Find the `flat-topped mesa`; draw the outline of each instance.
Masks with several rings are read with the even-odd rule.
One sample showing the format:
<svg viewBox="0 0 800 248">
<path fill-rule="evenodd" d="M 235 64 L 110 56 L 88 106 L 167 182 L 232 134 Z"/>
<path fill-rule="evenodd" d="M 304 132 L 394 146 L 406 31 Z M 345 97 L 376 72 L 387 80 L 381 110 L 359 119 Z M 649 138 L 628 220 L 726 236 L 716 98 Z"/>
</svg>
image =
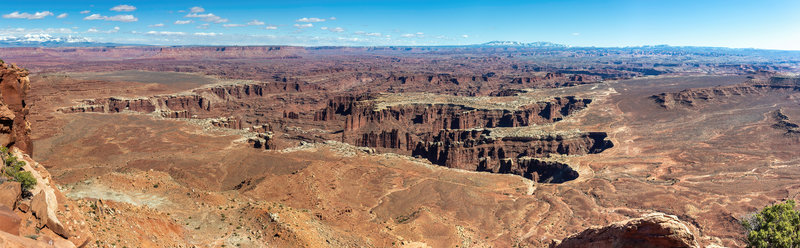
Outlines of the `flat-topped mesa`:
<svg viewBox="0 0 800 248">
<path fill-rule="evenodd" d="M 391 86 L 386 91 L 393 92 L 423 92 L 467 96 L 492 95 L 492 93 L 503 89 L 546 88 L 564 87 L 597 82 L 601 80 L 600 76 L 566 74 L 558 73 L 547 73 L 543 76 L 529 75 L 520 76 L 516 75 L 502 75 L 492 72 L 488 72 L 481 74 L 415 73 L 392 73 L 386 76 L 378 74 L 372 76 L 376 81 L 383 80 L 375 85 L 382 85 Z"/>
<path fill-rule="evenodd" d="M 156 58 L 190 58 L 194 57 L 211 58 L 237 58 L 235 59 L 245 58 L 299 58 L 299 56 L 305 54 L 304 48 L 300 47 L 272 46 L 224 46 L 220 47 L 163 47 L 154 49 L 155 53 L 149 56 Z"/>
<path fill-rule="evenodd" d="M 351 132 L 366 127 L 374 126 L 395 125 L 410 127 L 416 131 L 436 132 L 440 129 L 459 129 L 509 127 L 515 127 L 556 122 L 573 113 L 586 107 L 592 101 L 588 99 L 578 99 L 571 96 L 566 97 L 556 97 L 549 101 L 522 106 L 515 110 L 501 109 L 480 109 L 463 105 L 449 104 L 407 104 L 391 106 L 377 110 L 370 104 L 352 104 L 345 108 L 349 112 L 345 112 L 345 132 Z"/>
<path fill-rule="evenodd" d="M 103 99 L 85 100 L 78 106 L 68 107 L 57 110 L 64 113 L 91 112 L 120 113 L 120 112 L 129 111 L 143 113 L 148 113 L 159 112 L 163 117 L 180 118 L 190 118 L 198 113 L 211 111 L 211 100 L 201 96 L 192 94 L 188 95 L 165 95 L 146 98 L 136 98 L 132 99 L 112 97 Z"/>
<path fill-rule="evenodd" d="M 800 78 L 792 77 L 772 77 L 766 80 L 760 80 L 752 79 L 747 82 L 739 84 L 727 86 L 721 86 L 706 88 L 698 88 L 686 89 L 679 92 L 671 93 L 663 93 L 651 96 L 650 98 L 662 107 L 667 109 L 671 109 L 677 107 L 696 107 L 700 103 L 716 101 L 721 98 L 736 96 L 759 95 L 775 92 L 800 92 Z"/>
<path fill-rule="evenodd" d="M 82 101 L 80 105 L 58 109 L 64 113 L 97 112 L 117 113 L 125 111 L 130 111 L 144 113 L 151 113 L 155 112 L 166 118 L 216 118 L 215 114 L 229 114 L 234 111 L 248 108 L 246 104 L 238 103 L 238 100 L 247 100 L 254 97 L 264 97 L 270 94 L 288 93 L 321 90 L 319 86 L 298 82 L 270 82 L 268 83 L 235 84 L 216 86 L 208 88 L 197 89 L 187 94 L 175 95 L 162 95 L 140 98 L 124 98 L 114 97 Z"/>
<path fill-rule="evenodd" d="M 238 84 L 217 86 L 212 88 L 206 89 L 207 90 L 224 100 L 241 99 L 245 99 L 251 97 L 263 97 L 267 94 L 294 92 L 319 91 L 324 89 L 316 85 L 300 82 L 271 82 L 270 83 Z"/>
</svg>

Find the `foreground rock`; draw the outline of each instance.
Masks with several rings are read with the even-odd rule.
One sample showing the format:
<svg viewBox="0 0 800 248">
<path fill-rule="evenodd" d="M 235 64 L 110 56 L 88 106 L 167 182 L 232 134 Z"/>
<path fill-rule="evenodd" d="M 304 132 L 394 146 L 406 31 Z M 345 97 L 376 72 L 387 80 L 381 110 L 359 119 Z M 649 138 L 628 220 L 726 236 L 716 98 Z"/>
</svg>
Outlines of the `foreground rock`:
<svg viewBox="0 0 800 248">
<path fill-rule="evenodd" d="M 10 155 L 15 157 L 24 164 L 22 170 L 29 173 L 36 182 L 35 186 L 29 190 L 25 189 L 25 193 L 33 196 L 32 200 L 22 199 L 24 195 L 20 183 L 16 182 L 6 181 L 0 184 L 0 247 L 73 247 L 86 244 L 92 239 L 83 222 L 82 213 L 66 210 L 70 208 L 74 209 L 75 204 L 67 199 L 56 187 L 48 171 L 29 156 L 32 152 L 32 145 L 30 139 L 30 124 L 27 119 L 29 107 L 26 103 L 26 97 L 30 87 L 28 75 L 28 71 L 0 61 L 0 146 L 9 148 Z M 29 224 L 38 221 L 35 229 Z M 0 180 L 8 180 L 3 174 Z M 58 219 L 65 220 L 71 224 L 66 224 Z M 0 172 L 4 169 L 0 162 Z"/>
<path fill-rule="evenodd" d="M 0 145 L 5 146 L 14 145 L 22 150 L 26 153 L 30 154 L 32 150 L 32 144 L 29 136 L 30 130 L 30 126 L 26 119 L 29 109 L 25 102 L 27 92 L 30 87 L 30 81 L 28 78 L 28 71 L 18 67 L 0 62 Z"/>
<path fill-rule="evenodd" d="M 8 181 L 0 183 L 0 206 L 5 206 L 11 209 L 15 209 L 17 204 L 16 204 L 21 198 L 22 191 L 21 190 L 21 184 L 17 182 Z"/>
<path fill-rule="evenodd" d="M 640 218 L 614 223 L 609 226 L 590 228 L 580 233 L 571 236 L 556 244 L 550 247 L 561 248 L 584 247 L 594 247 L 598 248 L 605 247 L 699 247 L 695 237 L 687 225 L 679 220 L 676 216 L 657 213 Z"/>
</svg>

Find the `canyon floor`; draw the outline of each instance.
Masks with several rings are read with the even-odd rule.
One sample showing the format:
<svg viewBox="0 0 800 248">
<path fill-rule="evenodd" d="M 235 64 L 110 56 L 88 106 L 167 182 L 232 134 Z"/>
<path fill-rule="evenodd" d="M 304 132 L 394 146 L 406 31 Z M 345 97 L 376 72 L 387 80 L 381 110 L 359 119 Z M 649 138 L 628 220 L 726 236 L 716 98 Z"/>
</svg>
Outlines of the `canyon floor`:
<svg viewBox="0 0 800 248">
<path fill-rule="evenodd" d="M 570 75 L 531 73 L 545 82 L 568 81 L 539 87 L 523 85 L 506 94 L 506 85 L 475 90 L 466 84 L 439 82 L 441 91 L 418 90 L 397 81 L 376 83 L 377 93 L 366 90 L 380 76 L 350 75 L 335 71 L 317 72 L 287 80 L 278 76 L 221 75 L 212 69 L 202 72 L 153 71 L 151 64 L 125 65 L 111 71 L 100 63 L 87 65 L 88 71 L 32 59 L 30 120 L 34 145 L 33 158 L 46 167 L 64 193 L 92 218 L 86 218 L 99 246 L 136 247 L 233 247 L 544 247 L 586 229 L 658 212 L 674 215 L 688 224 L 700 245 L 743 246 L 740 218 L 775 201 L 800 198 L 800 129 L 800 85 L 796 79 L 789 88 L 752 86 L 770 80 L 770 76 L 733 72 L 688 72 L 630 77 L 606 76 L 579 81 Z M 468 112 L 486 118 L 500 109 L 517 117 L 509 122 L 473 122 Z M 519 171 L 528 157 L 567 171 Z M 533 152 L 526 144 L 542 144 L 546 147 Z M 167 105 L 141 106 L 141 100 Z M 324 83 L 325 77 L 338 78 L 336 83 Z M 260 84 L 263 88 L 235 88 Z M 358 116 L 357 108 L 370 110 Z M 122 100 L 123 109 L 112 110 Z M 439 110 L 419 113 L 421 108 Z M 577 177 L 561 178 L 563 172 Z"/>
</svg>

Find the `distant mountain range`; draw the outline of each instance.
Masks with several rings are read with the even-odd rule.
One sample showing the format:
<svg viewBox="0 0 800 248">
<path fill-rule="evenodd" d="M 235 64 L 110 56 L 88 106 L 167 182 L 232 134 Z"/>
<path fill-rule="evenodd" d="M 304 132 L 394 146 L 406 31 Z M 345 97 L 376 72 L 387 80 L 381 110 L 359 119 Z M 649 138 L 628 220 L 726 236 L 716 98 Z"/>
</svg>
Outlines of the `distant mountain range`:
<svg viewBox="0 0 800 248">
<path fill-rule="evenodd" d="M 89 47 L 112 46 L 118 46 L 122 44 L 108 43 L 104 43 L 94 42 L 90 39 L 83 37 L 65 36 L 67 37 L 56 37 L 46 34 L 28 34 L 19 37 L 13 36 L 0 36 L 0 47 Z"/>
<path fill-rule="evenodd" d="M 506 47 L 531 47 L 554 48 L 564 48 L 568 47 L 567 45 L 559 44 L 548 42 L 541 42 L 543 41 L 538 42 L 526 43 L 515 41 L 492 41 L 477 45 L 478 46 L 483 46 Z"/>
</svg>

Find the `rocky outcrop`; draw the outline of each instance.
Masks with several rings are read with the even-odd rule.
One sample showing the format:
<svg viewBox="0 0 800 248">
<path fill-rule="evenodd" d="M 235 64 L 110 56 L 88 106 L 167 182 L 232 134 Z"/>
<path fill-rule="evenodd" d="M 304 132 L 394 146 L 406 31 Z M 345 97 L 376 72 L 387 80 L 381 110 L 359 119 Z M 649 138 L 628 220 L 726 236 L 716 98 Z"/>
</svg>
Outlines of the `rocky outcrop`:
<svg viewBox="0 0 800 248">
<path fill-rule="evenodd" d="M 412 151 L 412 155 L 425 158 L 435 164 L 452 168 L 518 175 L 541 182 L 559 183 L 575 179 L 578 175 L 567 165 L 542 162 L 530 158 L 543 158 L 553 155 L 583 155 L 601 152 L 614 146 L 606 138 L 606 134 L 601 132 L 564 135 L 548 135 L 525 137 L 491 137 L 491 130 L 483 130 L 443 130 L 430 141 L 424 141 L 418 142 Z"/>
<path fill-rule="evenodd" d="M 268 133 L 257 133 L 254 137 L 248 138 L 248 142 L 251 146 L 255 148 L 268 149 L 274 149 L 275 147 L 274 140 L 272 139 L 274 135 L 270 132 Z"/>
<path fill-rule="evenodd" d="M 315 114 L 315 121 L 344 121 L 341 141 L 358 146 L 371 147 L 383 151 L 409 155 L 424 158 L 437 165 L 467 170 L 519 175 L 539 182 L 560 183 L 575 179 L 578 175 L 569 165 L 529 159 L 548 157 L 552 155 L 583 155 L 601 152 L 614 146 L 602 132 L 585 133 L 521 135 L 498 137 L 492 134 L 493 128 L 519 127 L 556 122 L 586 107 L 592 100 L 572 97 L 556 97 L 551 100 L 523 106 L 516 109 L 483 109 L 454 104 L 411 104 L 388 106 L 376 110 L 374 95 L 360 95 L 351 97 L 341 97 L 331 100 L 327 107 Z"/>
<path fill-rule="evenodd" d="M 761 95 L 773 92 L 800 92 L 800 78 L 782 77 L 772 77 L 765 81 L 754 79 L 744 83 L 734 85 L 705 88 L 686 89 L 675 93 L 663 93 L 651 96 L 651 99 L 660 106 L 666 109 L 670 109 L 678 107 L 695 107 L 701 103 L 718 101 L 718 99 L 735 96 Z"/>
<path fill-rule="evenodd" d="M 30 81 L 28 77 L 28 71 L 11 64 L 6 64 L 0 60 L 0 146 L 13 146 L 17 147 L 26 153 L 31 155 L 33 148 L 29 135 L 30 131 L 30 125 L 27 120 L 29 107 L 26 101 L 27 92 L 30 88 Z"/>
<path fill-rule="evenodd" d="M 800 136 L 800 126 L 796 123 L 790 121 L 789 117 L 783 114 L 782 110 L 779 109 L 771 112 L 772 117 L 776 123 L 772 125 L 772 127 L 780 130 L 784 131 L 786 136 Z"/>
<path fill-rule="evenodd" d="M 0 247 L 70 247 L 75 247 L 75 244 L 86 244 L 91 238 L 91 234 L 82 226 L 78 225 L 82 220 L 82 213 L 60 211 L 59 207 L 75 206 L 56 187 L 49 173 L 31 158 L 32 148 L 29 135 L 30 129 L 26 116 L 28 112 L 26 101 L 27 92 L 30 88 L 27 76 L 28 71 L 0 62 L 0 118 L 0 146 L 8 148 L 9 154 L 3 155 L 9 157 L 13 156 L 22 163 L 21 170 L 29 174 L 37 183 L 30 189 L 22 189 L 19 182 L 6 182 L 5 175 L 0 175 L 0 228 Z M 39 229 L 47 228 L 61 237 L 47 238 L 52 242 L 46 243 L 36 242 L 27 238 L 16 236 L 24 233 L 20 233 L 19 223 L 31 223 L 35 221 Z M 31 211 L 36 219 L 29 214 L 25 215 L 18 215 L 16 210 L 23 212 Z M 70 225 L 60 221 L 65 218 L 72 220 Z M 0 172 L 4 169 L 5 163 L 0 163 Z M 21 199 L 31 197 L 32 199 Z"/>
<path fill-rule="evenodd" d="M 5 182 L 0 182 L 0 206 L 5 206 L 11 209 L 15 209 L 17 203 L 21 198 L 22 194 L 22 190 L 20 182 L 7 181 Z"/>
<path fill-rule="evenodd" d="M 674 247 L 698 247 L 697 240 L 687 224 L 679 220 L 676 216 L 657 213 L 638 218 L 615 223 L 608 226 L 590 228 L 567 238 L 560 242 L 556 242 L 550 248 L 577 248 L 581 247 L 608 248 L 632 247 L 651 248 Z"/>
<path fill-rule="evenodd" d="M 12 208 L 4 205 L 0 205 L 0 232 L 6 232 L 15 235 L 19 235 L 19 231 L 20 227 L 21 219 L 20 217 L 16 215 Z"/>
<path fill-rule="evenodd" d="M 305 83 L 295 82 L 273 82 L 269 83 L 243 84 L 226 85 L 219 86 L 208 89 L 210 92 L 224 100 L 239 99 L 245 99 L 251 97 L 263 97 L 268 94 L 295 92 L 300 92 L 321 90 L 320 86 Z"/>
<path fill-rule="evenodd" d="M 316 115 L 318 120 L 327 120 L 332 113 L 343 115 L 345 119 L 345 131 L 355 131 L 368 126 L 383 126 L 387 125 L 412 127 L 416 130 L 420 131 L 437 132 L 441 129 L 459 129 L 509 127 L 517 127 L 556 122 L 571 114 L 584 108 L 591 103 L 591 99 L 580 99 L 570 96 L 566 97 L 555 97 L 550 101 L 542 102 L 520 107 L 514 110 L 504 109 L 483 109 L 453 104 L 412 104 L 389 106 L 382 109 L 375 110 L 375 105 L 361 101 L 353 100 L 336 102 L 332 101 L 326 109 Z"/>
<path fill-rule="evenodd" d="M 61 108 L 57 111 L 64 113 L 84 113 L 88 112 L 111 113 L 118 113 L 128 111 L 143 113 L 154 113 L 166 118 L 216 118 L 215 114 L 228 114 L 232 111 L 249 108 L 248 103 L 243 103 L 237 100 L 247 100 L 258 97 L 264 97 L 270 94 L 300 92 L 320 90 L 319 86 L 296 82 L 269 82 L 270 83 L 235 84 L 196 89 L 189 93 L 176 95 L 162 95 L 140 98 L 124 98 L 114 97 L 98 99 L 84 100 L 79 105 Z M 220 127 L 242 129 L 241 120 L 237 119 L 241 123 L 220 123 Z"/>
</svg>

